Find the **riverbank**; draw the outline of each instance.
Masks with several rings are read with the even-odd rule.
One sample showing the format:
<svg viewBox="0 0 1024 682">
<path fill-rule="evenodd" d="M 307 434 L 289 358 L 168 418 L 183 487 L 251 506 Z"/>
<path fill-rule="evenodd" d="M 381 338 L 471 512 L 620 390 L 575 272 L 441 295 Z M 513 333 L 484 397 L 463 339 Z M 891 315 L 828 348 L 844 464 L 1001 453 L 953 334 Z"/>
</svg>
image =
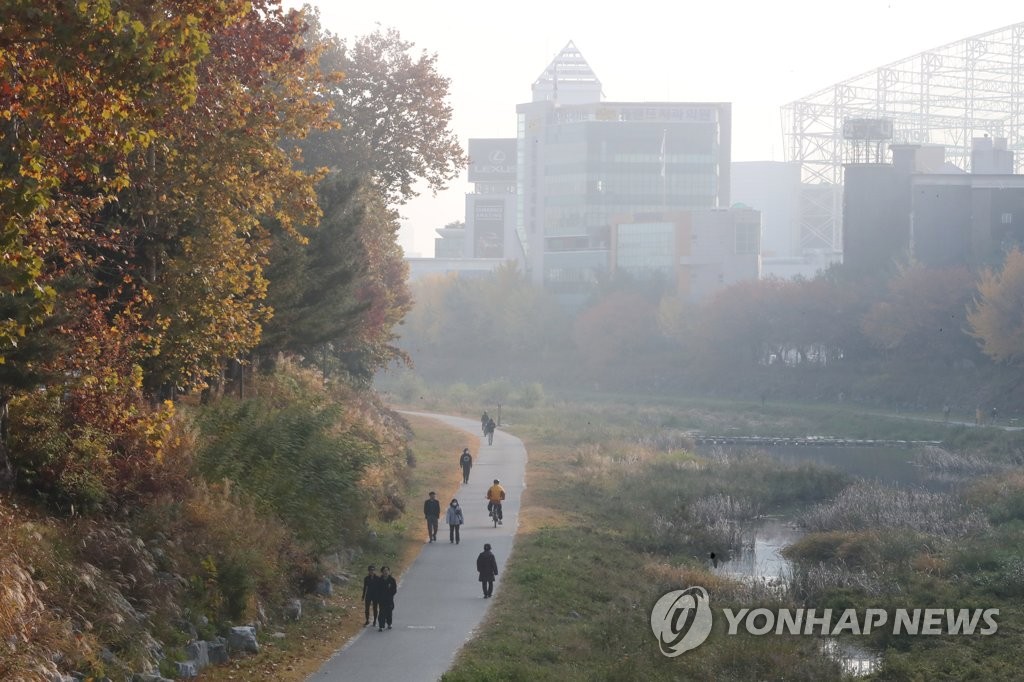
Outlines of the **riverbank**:
<svg viewBox="0 0 1024 682">
<path fill-rule="evenodd" d="M 1012 582 L 996 574 L 1019 563 L 1016 512 L 1019 494 L 1004 471 L 1000 488 L 988 477 L 952 492 L 938 504 L 954 501 L 983 522 L 956 536 L 961 548 L 941 537 L 942 528 L 900 526 L 901 520 L 913 524 L 934 499 L 915 507 L 902 496 L 875 497 L 851 487 L 852 480 L 805 463 L 781 463 L 761 455 L 696 457 L 684 431 L 696 424 L 740 425 L 736 433 L 807 428 L 814 415 L 792 413 L 787 426 L 758 406 L 734 406 L 727 409 L 573 404 L 538 411 L 508 410 L 505 417 L 531 450 L 530 489 L 525 499 L 523 535 L 505 576 L 506 588 L 481 636 L 469 643 L 446 679 L 673 679 L 681 677 L 727 679 L 834 679 L 842 671 L 819 637 L 727 635 L 717 620 L 706 644 L 675 659 L 663 657 L 651 632 L 650 609 L 661 594 L 690 585 L 706 587 L 716 608 L 778 608 L 803 606 L 869 608 L 875 599 L 880 608 L 943 608 L 943 602 L 1002 606 L 1005 620 L 998 636 L 986 638 L 872 637 L 857 641 L 885 655 L 882 677 L 919 669 L 941 678 L 971 670 L 1001 680 L 1019 640 L 1020 613 L 1008 602 Z M 728 551 L 742 521 L 772 513 L 823 515 L 823 509 L 856 501 L 893 506 L 893 518 L 846 519 L 855 529 L 812 533 L 804 547 L 818 548 L 813 568 L 807 551 L 798 558 L 802 590 L 783 594 L 713 571 L 708 561 L 711 550 Z M 938 424 L 916 424 L 883 416 L 857 415 L 854 432 L 877 420 L 881 430 L 911 439 L 897 428 L 957 430 Z M 834 416 L 824 420 L 834 434 L 840 421 Z M 864 574 L 880 577 L 875 583 L 856 582 Z M 965 561 L 973 550 L 982 563 Z"/>
</svg>

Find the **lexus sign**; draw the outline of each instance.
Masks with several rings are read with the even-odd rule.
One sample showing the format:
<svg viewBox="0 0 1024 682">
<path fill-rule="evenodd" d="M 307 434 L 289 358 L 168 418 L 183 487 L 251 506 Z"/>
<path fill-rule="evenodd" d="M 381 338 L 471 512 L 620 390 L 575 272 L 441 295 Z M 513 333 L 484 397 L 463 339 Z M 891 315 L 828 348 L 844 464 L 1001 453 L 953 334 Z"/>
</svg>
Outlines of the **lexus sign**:
<svg viewBox="0 0 1024 682">
<path fill-rule="evenodd" d="M 469 139 L 469 157 L 468 182 L 514 183 L 516 179 L 516 146 L 517 140 L 513 138 L 483 138 L 479 139 Z"/>
</svg>

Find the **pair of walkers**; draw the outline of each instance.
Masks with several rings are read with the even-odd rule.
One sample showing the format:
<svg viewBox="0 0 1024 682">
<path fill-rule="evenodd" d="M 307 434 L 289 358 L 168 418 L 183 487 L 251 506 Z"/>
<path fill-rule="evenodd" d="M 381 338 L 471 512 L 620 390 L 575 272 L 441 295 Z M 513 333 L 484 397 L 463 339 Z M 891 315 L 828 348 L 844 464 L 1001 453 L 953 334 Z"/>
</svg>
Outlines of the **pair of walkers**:
<svg viewBox="0 0 1024 682">
<path fill-rule="evenodd" d="M 488 445 L 493 444 L 493 436 L 497 425 L 494 419 L 485 411 L 484 411 L 481 417 L 481 429 L 484 436 L 488 438 Z"/>
<path fill-rule="evenodd" d="M 435 491 L 430 491 L 424 503 L 423 510 L 427 525 L 429 543 L 437 542 L 437 535 L 441 513 L 440 503 L 437 499 Z M 450 543 L 460 544 L 460 528 L 465 522 L 464 514 L 458 500 L 453 497 L 445 513 L 445 519 L 449 527 L 449 535 Z M 485 494 L 488 502 L 487 507 L 488 512 L 496 517 L 498 525 L 503 524 L 503 513 L 502 504 L 506 497 L 506 493 L 499 480 L 495 478 Z"/>
<path fill-rule="evenodd" d="M 427 524 L 429 542 L 436 542 L 439 522 L 441 514 L 440 502 L 436 498 L 436 493 L 432 490 L 424 504 L 424 514 Z M 463 512 L 457 499 L 453 498 L 450 503 L 445 513 L 445 519 L 449 527 L 449 533 L 450 543 L 459 544 L 460 540 L 460 527 L 465 523 Z"/>
<path fill-rule="evenodd" d="M 370 615 L 372 610 L 373 618 L 372 622 L 379 632 L 392 629 L 393 615 L 397 590 L 397 583 L 388 566 L 381 566 L 379 576 L 374 565 L 369 565 L 367 574 L 364 578 L 362 596 L 364 603 L 364 627 L 371 625 Z"/>
</svg>

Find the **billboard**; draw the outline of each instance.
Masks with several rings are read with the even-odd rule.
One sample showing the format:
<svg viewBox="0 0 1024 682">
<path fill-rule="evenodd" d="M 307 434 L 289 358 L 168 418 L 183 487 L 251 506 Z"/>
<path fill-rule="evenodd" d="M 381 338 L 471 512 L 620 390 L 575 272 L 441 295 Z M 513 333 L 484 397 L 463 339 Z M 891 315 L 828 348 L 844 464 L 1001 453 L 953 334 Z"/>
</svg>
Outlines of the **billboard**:
<svg viewBox="0 0 1024 682">
<path fill-rule="evenodd" d="M 481 138 L 479 139 L 469 139 L 468 150 L 469 159 L 468 176 L 468 182 L 514 183 L 516 179 L 516 138 Z"/>
<path fill-rule="evenodd" d="M 504 256 L 505 200 L 489 200 L 479 199 L 474 202 L 473 211 L 473 227 L 474 241 L 473 256 L 477 258 L 500 258 Z"/>
</svg>

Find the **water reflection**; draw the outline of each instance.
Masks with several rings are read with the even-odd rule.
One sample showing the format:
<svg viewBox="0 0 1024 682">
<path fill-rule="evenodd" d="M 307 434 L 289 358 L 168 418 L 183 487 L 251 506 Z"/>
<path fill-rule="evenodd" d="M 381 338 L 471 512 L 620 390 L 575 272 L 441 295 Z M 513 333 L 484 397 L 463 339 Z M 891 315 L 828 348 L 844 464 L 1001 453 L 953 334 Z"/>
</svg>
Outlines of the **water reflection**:
<svg viewBox="0 0 1024 682">
<path fill-rule="evenodd" d="M 744 535 L 739 552 L 724 558 L 718 564 L 716 571 L 724 575 L 740 578 L 755 578 L 761 580 L 784 582 L 791 577 L 791 565 L 780 552 L 798 539 L 803 533 L 790 523 L 780 518 L 765 518 L 750 527 Z"/>
<path fill-rule="evenodd" d="M 882 661 L 882 656 L 868 650 L 845 641 L 841 641 L 835 638 L 827 638 L 822 641 L 821 646 L 822 651 L 831 658 L 839 663 L 844 673 L 851 676 L 865 676 L 879 671 Z"/>
<path fill-rule="evenodd" d="M 891 447 L 827 447 L 803 446 L 792 447 L 764 448 L 764 452 L 783 461 L 799 464 L 808 463 L 836 469 L 850 475 L 899 487 L 918 487 L 937 492 L 950 490 L 950 482 L 937 480 L 927 469 L 916 463 L 916 449 Z"/>
</svg>

